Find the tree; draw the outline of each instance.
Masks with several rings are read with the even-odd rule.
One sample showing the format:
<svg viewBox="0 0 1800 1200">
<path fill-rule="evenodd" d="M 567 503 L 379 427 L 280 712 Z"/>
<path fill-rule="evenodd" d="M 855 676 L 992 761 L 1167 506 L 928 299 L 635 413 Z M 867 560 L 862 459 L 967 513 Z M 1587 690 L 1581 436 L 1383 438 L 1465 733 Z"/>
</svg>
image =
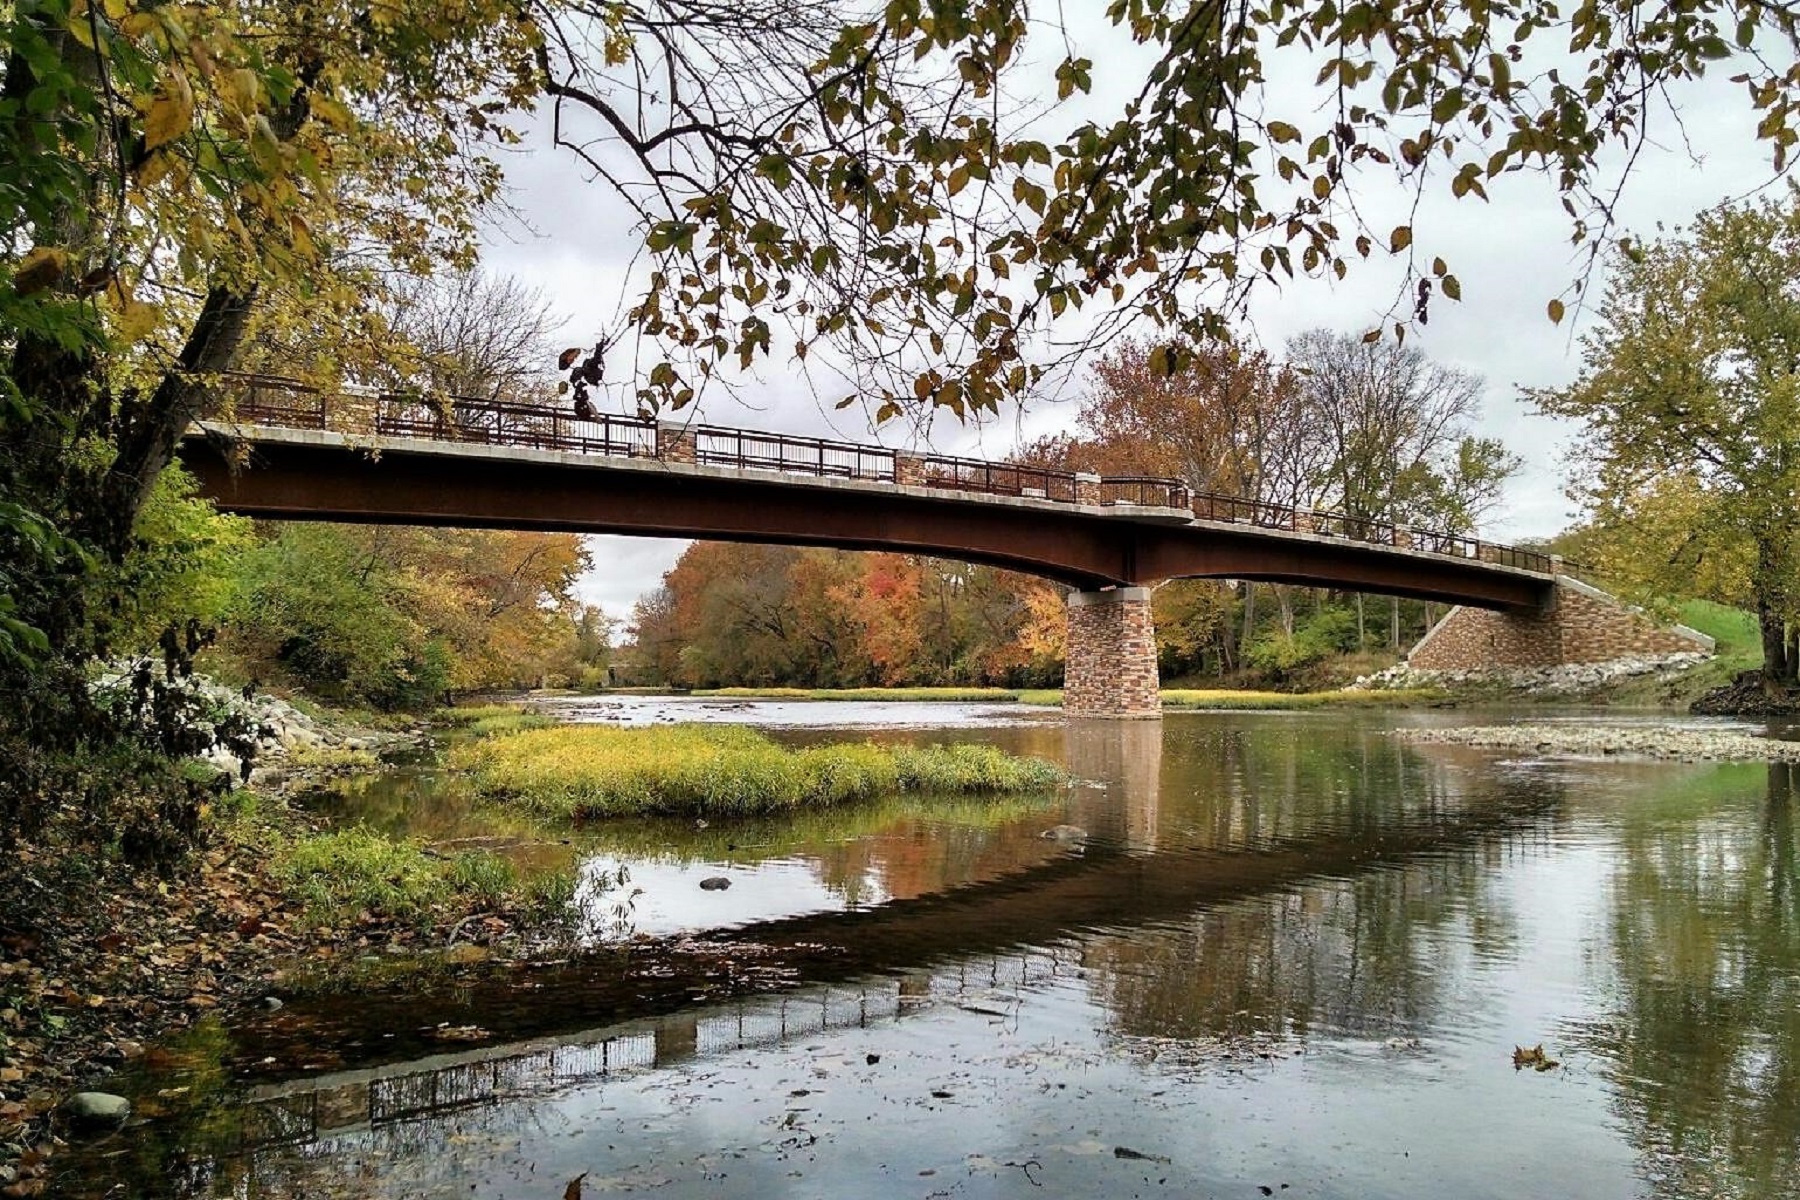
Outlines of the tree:
<svg viewBox="0 0 1800 1200">
<path fill-rule="evenodd" d="M 371 9 L 355 1 L 167 5 L 150 0 L 25 0 L 0 12 L 0 308 L 0 574 L 8 588 L 1 615 L 0 753 L 30 769 L 0 772 L 0 816 L 45 809 L 34 798 L 82 786 L 56 773 L 79 770 L 81 753 L 130 741 L 154 755 L 196 740 L 97 707 L 86 681 L 86 662 L 121 650 L 136 618 L 124 588 L 127 561 L 144 547 L 140 519 L 185 428 L 217 398 L 213 385 L 257 331 L 308 322 L 356 328 L 369 310 L 365 295 L 386 272 L 472 259 L 477 211 L 496 193 L 501 174 L 485 148 L 512 138 L 502 115 L 529 100 L 530 31 L 516 6 L 434 0 Z M 145 684 L 157 692 L 205 639 L 183 621 L 159 639 L 170 669 Z M 137 710 L 174 711 L 154 696 L 139 696 Z"/>
<path fill-rule="evenodd" d="M 664 578 L 664 587 L 637 602 L 631 631 L 636 669 L 647 681 L 685 685 L 887 686 L 1048 682 L 1061 668 L 1063 626 L 1061 592 L 1045 582 L 997 569 L 911 555 L 703 543 L 693 544 Z"/>
<path fill-rule="evenodd" d="M 277 527 L 266 541 L 244 555 L 237 600 L 227 622 L 227 646 L 245 661 L 246 669 L 265 678 L 284 676 L 318 694 L 388 709 L 436 705 L 445 691 L 538 686 L 552 676 L 571 679 L 600 652 L 591 640 L 605 633 L 573 598 L 573 583 L 590 562 L 576 535 L 293 523 Z"/>
<path fill-rule="evenodd" d="M 557 136 L 635 209 L 652 261 L 629 327 L 659 345 L 639 367 L 646 404 L 681 406 L 722 366 L 835 346 L 856 400 L 872 400 L 883 418 L 924 402 L 963 413 L 1026 394 L 1044 374 L 1135 320 L 1159 326 L 1169 368 L 1191 347 L 1221 336 L 1250 290 L 1302 274 L 1341 278 L 1379 254 L 1405 262 L 1412 322 L 1462 290 L 1448 263 L 1411 224 L 1370 228 L 1356 201 L 1373 185 L 1480 199 L 1503 173 L 1537 172 L 1569 212 L 1574 242 L 1593 253 L 1609 237 L 1614 200 L 1673 85 L 1717 69 L 1744 74 L 1753 125 L 1780 170 L 1793 150 L 1800 69 L 1792 66 L 1800 17 L 1788 5 L 1630 0 L 1321 4 L 1282 0 L 1113 0 L 1101 16 L 1075 6 L 1029 13 L 1023 0 L 894 1 L 863 12 L 821 0 L 649 0 L 632 5 L 576 0 L 593 27 L 585 36 L 545 36 L 539 56 Z M 1118 80 L 1107 40 L 1153 64 L 1144 79 Z M 1076 309 L 1092 332 L 1051 347 L 1041 335 Z M 1097 80 L 1115 83 L 1126 99 L 1110 110 L 1091 97 Z M 1576 281 L 1548 303 L 1556 320 Z M 1311 78 L 1312 90 L 1268 81 Z"/>
<path fill-rule="evenodd" d="M 1762 631 L 1765 687 L 1794 683 L 1800 672 L 1800 591 L 1794 580 L 1800 557 L 1800 288 L 1800 195 L 1791 189 L 1785 199 L 1721 205 L 1700 215 L 1690 227 L 1620 253 L 1595 326 L 1583 339 L 1584 369 L 1569 387 L 1530 393 L 1543 411 L 1584 422 L 1572 492 L 1594 505 L 1596 523 L 1605 533 L 1601 568 L 1645 593 L 1687 594 L 1697 577 L 1720 582 L 1740 571 L 1744 589 L 1735 599 L 1754 605 Z"/>
<path fill-rule="evenodd" d="M 384 304 L 383 323 L 402 348 L 374 367 L 379 373 L 374 382 L 393 388 L 415 388 L 452 396 L 488 397 L 516 401 L 540 400 L 555 350 L 549 338 L 555 317 L 543 293 L 510 276 L 496 277 L 473 268 L 436 276 L 403 278 L 392 287 Z"/>
<path fill-rule="evenodd" d="M 1314 481 L 1316 506 L 1344 514 L 1353 532 L 1380 524 L 1410 525 L 1459 534 L 1474 533 L 1477 521 L 1498 501 L 1503 484 L 1523 463 L 1497 440 L 1474 437 L 1469 430 L 1479 411 L 1483 381 L 1477 376 L 1433 362 L 1416 346 L 1315 329 L 1297 336 L 1288 345 L 1289 364 L 1301 375 L 1306 409 L 1324 441 L 1323 468 Z M 1401 640 L 1399 599 L 1390 596 L 1390 645 L 1397 650 Z M 1363 640 L 1363 601 L 1358 597 L 1358 644 Z"/>
<path fill-rule="evenodd" d="M 1310 421 L 1320 429 L 1325 443 L 1321 470 L 1315 480 L 1314 505 L 1342 513 L 1353 522 L 1411 524 L 1454 533 L 1469 533 L 1497 500 L 1502 483 L 1522 465 L 1497 440 L 1472 437 L 1470 429 L 1479 412 L 1483 382 L 1478 376 L 1431 361 L 1418 346 L 1376 341 L 1320 329 L 1301 334 L 1288 343 L 1289 364 L 1300 374 Z"/>
</svg>

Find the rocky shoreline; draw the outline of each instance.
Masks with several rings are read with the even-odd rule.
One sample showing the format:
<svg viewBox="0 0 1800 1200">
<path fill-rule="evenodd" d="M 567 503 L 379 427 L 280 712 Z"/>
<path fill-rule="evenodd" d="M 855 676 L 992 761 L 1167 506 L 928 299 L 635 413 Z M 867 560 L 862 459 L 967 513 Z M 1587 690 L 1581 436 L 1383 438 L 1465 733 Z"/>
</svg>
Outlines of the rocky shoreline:
<svg viewBox="0 0 1800 1200">
<path fill-rule="evenodd" d="M 1511 724 L 1507 725 L 1408 729 L 1397 730 L 1398 737 L 1415 742 L 1462 745 L 1539 754 L 1604 757 L 1629 756 L 1688 762 L 1733 761 L 1800 762 L 1800 741 L 1785 741 L 1724 729 L 1709 729 L 1667 725 Z"/>
<path fill-rule="evenodd" d="M 132 867 L 86 847 L 15 841 L 7 870 L 0 873 L 0 1196 L 31 1196 L 46 1186 L 49 1163 L 66 1135 L 118 1125 L 130 1107 L 105 1091 L 109 1077 L 151 1052 L 154 1043 L 214 1014 L 278 1005 L 286 974 L 300 968 L 323 970 L 376 953 L 445 944 L 443 929 L 396 928 L 371 919 L 336 929 L 314 927 L 269 876 L 269 837 L 315 832 L 320 827 L 286 798 L 345 773 L 382 769 L 380 755 L 424 740 L 427 722 L 377 730 L 334 715 L 314 715 L 270 693 L 248 696 L 208 681 L 195 681 L 208 700 L 246 713 L 262 730 L 247 787 L 259 797 L 264 828 L 233 836 L 210 835 L 165 874 Z M 207 761 L 234 780 L 239 776 L 239 760 L 218 750 Z"/>
<path fill-rule="evenodd" d="M 1566 664 L 1550 667 L 1485 669 L 1481 670 L 1428 670 L 1414 668 L 1403 662 L 1371 675 L 1358 678 L 1346 690 L 1404 690 L 1430 688 L 1458 691 L 1472 687 L 1509 690 L 1536 699 L 1585 696 L 1622 681 L 1650 676 L 1663 680 L 1671 679 L 1711 657 L 1696 651 L 1658 656 L 1632 656 L 1604 662 Z"/>
</svg>

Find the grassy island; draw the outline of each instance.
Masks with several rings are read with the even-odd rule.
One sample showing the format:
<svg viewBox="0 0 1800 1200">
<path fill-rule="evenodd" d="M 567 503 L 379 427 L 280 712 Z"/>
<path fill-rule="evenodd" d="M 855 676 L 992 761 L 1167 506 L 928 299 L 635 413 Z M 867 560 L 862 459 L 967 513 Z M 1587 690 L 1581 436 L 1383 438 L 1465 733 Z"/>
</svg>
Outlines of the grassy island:
<svg viewBox="0 0 1800 1200">
<path fill-rule="evenodd" d="M 1062 785 L 1063 773 L 1050 763 L 981 745 L 899 747 L 862 743 L 788 749 L 749 727 L 678 725 L 636 729 L 565 726 L 525 731 L 456 746 L 451 755 L 452 765 L 470 772 L 477 789 L 488 798 L 515 803 L 547 815 L 579 819 L 644 815 L 721 816 L 758 814 L 836 805 L 905 793 L 939 796 L 1045 791 Z"/>
</svg>

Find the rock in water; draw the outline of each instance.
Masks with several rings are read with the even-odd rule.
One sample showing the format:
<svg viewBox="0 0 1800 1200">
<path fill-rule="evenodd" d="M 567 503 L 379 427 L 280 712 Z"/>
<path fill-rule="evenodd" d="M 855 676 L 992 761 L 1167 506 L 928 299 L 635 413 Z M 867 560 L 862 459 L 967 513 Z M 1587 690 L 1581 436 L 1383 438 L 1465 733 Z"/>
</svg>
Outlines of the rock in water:
<svg viewBox="0 0 1800 1200">
<path fill-rule="evenodd" d="M 103 1092 L 80 1092 L 72 1095 L 63 1104 L 64 1111 L 76 1125 L 92 1128 L 107 1128 L 122 1125 L 130 1115 L 131 1105 L 127 1098 Z"/>
<path fill-rule="evenodd" d="M 701 880 L 699 885 L 701 889 L 711 891 L 720 891 L 728 889 L 731 885 L 731 880 L 723 876 L 712 876 Z"/>
<path fill-rule="evenodd" d="M 1085 829 L 1071 824 L 1060 824 L 1045 831 L 1040 835 L 1043 839 L 1064 842 L 1086 841 L 1089 835 Z"/>
</svg>

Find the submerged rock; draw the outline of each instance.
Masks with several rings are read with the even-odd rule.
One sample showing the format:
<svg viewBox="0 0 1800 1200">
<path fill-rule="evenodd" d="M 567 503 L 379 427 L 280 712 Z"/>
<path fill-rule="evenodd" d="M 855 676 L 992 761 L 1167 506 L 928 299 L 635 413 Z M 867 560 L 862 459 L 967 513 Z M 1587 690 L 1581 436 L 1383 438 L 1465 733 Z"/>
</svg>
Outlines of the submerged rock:
<svg viewBox="0 0 1800 1200">
<path fill-rule="evenodd" d="M 723 876 L 712 876 L 701 880 L 699 885 L 701 889 L 711 891 L 721 891 L 730 888 L 732 880 Z"/>
<path fill-rule="evenodd" d="M 1088 840 L 1088 832 L 1082 827 L 1070 824 L 1061 824 L 1044 831 L 1041 835 L 1042 839 L 1063 842 L 1075 842 Z"/>
<path fill-rule="evenodd" d="M 92 1128 L 118 1127 L 126 1121 L 131 1111 L 131 1102 L 124 1097 L 102 1092 L 79 1092 L 72 1095 L 64 1102 L 63 1111 L 77 1125 Z"/>
</svg>

